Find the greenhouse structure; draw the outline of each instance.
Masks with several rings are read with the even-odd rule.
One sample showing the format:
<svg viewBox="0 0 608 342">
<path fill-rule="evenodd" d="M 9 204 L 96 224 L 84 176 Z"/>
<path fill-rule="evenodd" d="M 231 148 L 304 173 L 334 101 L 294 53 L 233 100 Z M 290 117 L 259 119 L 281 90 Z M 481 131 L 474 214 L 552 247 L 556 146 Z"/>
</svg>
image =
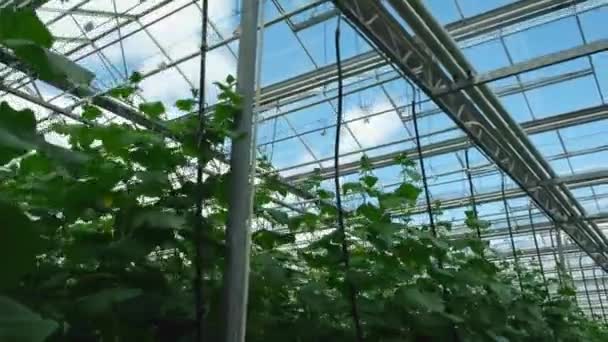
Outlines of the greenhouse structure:
<svg viewBox="0 0 608 342">
<path fill-rule="evenodd" d="M 0 0 L 0 264 L 7 275 L 0 279 L 0 341 L 545 341 L 608 341 L 608 0 Z"/>
</svg>

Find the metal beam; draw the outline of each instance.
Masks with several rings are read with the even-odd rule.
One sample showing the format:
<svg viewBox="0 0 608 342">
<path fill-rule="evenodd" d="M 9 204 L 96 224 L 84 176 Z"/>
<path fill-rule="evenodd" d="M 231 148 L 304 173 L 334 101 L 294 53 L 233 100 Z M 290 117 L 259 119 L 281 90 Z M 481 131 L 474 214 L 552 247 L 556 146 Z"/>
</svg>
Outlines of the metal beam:
<svg viewBox="0 0 608 342">
<path fill-rule="evenodd" d="M 313 90 L 316 90 L 335 82 L 337 78 L 337 70 L 335 64 L 328 65 L 275 84 L 262 88 L 261 92 L 262 96 L 260 102 L 261 106 L 271 106 L 281 101 L 285 101 L 292 97 L 296 97 L 301 100 L 302 95 Z M 343 77 L 346 78 L 352 77 L 388 64 L 384 58 L 374 51 L 371 51 L 346 59 L 343 64 Z"/>
<path fill-rule="evenodd" d="M 340 13 L 337 9 L 331 9 L 326 11 L 322 12 L 304 20 L 293 24 L 293 31 L 298 32 L 306 29 L 323 22 L 333 18 Z"/>
<path fill-rule="evenodd" d="M 74 14 L 94 17 L 117 18 L 115 17 L 122 18 L 130 19 L 132 20 L 137 18 L 137 15 L 130 14 L 124 13 L 119 13 L 96 10 L 89 9 L 75 8 L 70 8 L 66 9 L 46 7 L 40 7 L 37 11 L 44 12 L 52 13 L 69 14 Z"/>
<path fill-rule="evenodd" d="M 551 54 L 535 58 L 486 73 L 478 75 L 474 75 L 469 79 L 456 82 L 433 90 L 433 96 L 441 96 L 448 93 L 499 80 L 523 73 L 528 72 L 575 59 L 608 50 L 608 39 L 604 39 L 592 43 L 586 44 Z"/>
<path fill-rule="evenodd" d="M 604 179 L 608 179 L 608 169 L 601 170 L 594 171 L 578 174 L 579 173 L 569 176 L 565 176 L 554 179 L 547 182 L 550 184 L 566 184 L 590 181 Z"/>
<path fill-rule="evenodd" d="M 516 25 L 580 3 L 586 2 L 586 0 L 522 0 L 513 2 L 508 4 L 452 24 L 448 24 L 446 28 L 455 39 L 460 40 L 470 39 L 486 33 L 503 29 L 504 27 Z"/>
<path fill-rule="evenodd" d="M 570 183 L 566 183 L 567 179 L 561 184 L 566 184 L 573 189 L 595 185 L 599 185 L 608 183 L 608 178 L 594 178 L 595 174 L 592 173 L 588 174 L 581 174 L 579 179 Z M 441 209 L 450 209 L 463 207 L 469 205 L 470 197 L 466 196 L 462 197 L 458 197 L 441 199 Z M 475 194 L 475 203 L 480 204 L 495 202 L 502 200 L 503 196 L 501 191 L 493 191 L 479 194 Z M 577 224 L 581 222 L 588 221 L 602 218 L 602 216 L 596 216 L 588 215 L 590 216 L 565 219 L 560 221 L 557 221 L 556 224 Z M 506 189 L 504 196 L 505 199 L 512 199 L 525 196 L 528 194 L 519 188 Z M 416 207 L 407 210 L 407 214 L 415 214 L 424 213 L 426 209 L 424 203 L 418 203 Z M 585 179 L 584 177 L 589 177 L 589 179 Z"/>
<path fill-rule="evenodd" d="M 536 134 L 554 130 L 598 121 L 608 119 L 608 104 L 571 112 L 523 123 L 522 127 L 527 134 Z M 453 153 L 470 147 L 469 138 L 464 137 L 460 138 L 455 138 L 423 146 L 422 152 L 424 157 L 431 157 L 448 153 Z M 419 158 L 415 147 L 411 149 L 374 156 L 369 157 L 369 161 L 374 169 L 389 166 L 395 163 L 394 158 L 403 153 L 414 159 Z M 356 161 L 348 163 L 340 164 L 341 174 L 346 175 L 359 172 L 360 162 Z M 288 182 L 296 183 L 313 175 L 317 171 L 311 171 L 296 174 L 285 178 Z M 320 169 L 321 178 L 328 179 L 333 177 L 334 172 L 333 168 Z M 309 164 L 302 164 L 278 170 L 282 172 L 306 166 Z M 551 184 L 551 180 L 547 180 L 545 184 Z M 321 163 L 327 159 L 320 159 Z"/>
<path fill-rule="evenodd" d="M 386 54 L 400 71 L 411 79 L 428 95 L 432 96 L 432 90 L 443 85 L 449 85 L 453 83 L 445 69 L 462 79 L 474 72 L 453 44 L 443 29 L 420 9 L 419 2 L 414 4 L 395 0 L 390 1 L 394 11 L 402 16 L 418 36 L 414 39 L 381 3 L 369 0 L 335 0 L 334 2 L 353 23 L 360 30 L 382 51 Z M 465 94 L 460 92 L 450 93 L 435 99 L 436 104 L 451 116 L 454 120 L 489 157 L 515 180 L 524 189 L 531 183 L 538 183 L 551 177 L 551 169 L 542 160 L 533 146 L 509 119 L 500 113 L 502 107 L 489 90 L 473 88 L 471 93 Z M 549 187 L 540 191 L 526 191 L 553 220 L 561 221 L 566 217 L 581 215 L 581 208 L 571 206 L 567 190 Z M 606 237 L 591 226 L 582 223 L 576 226 L 565 226 L 567 233 L 603 268 L 608 269 Z M 429 55 L 428 48 L 432 49 L 434 56 Z M 426 46 L 421 45 L 422 40 Z"/>
</svg>

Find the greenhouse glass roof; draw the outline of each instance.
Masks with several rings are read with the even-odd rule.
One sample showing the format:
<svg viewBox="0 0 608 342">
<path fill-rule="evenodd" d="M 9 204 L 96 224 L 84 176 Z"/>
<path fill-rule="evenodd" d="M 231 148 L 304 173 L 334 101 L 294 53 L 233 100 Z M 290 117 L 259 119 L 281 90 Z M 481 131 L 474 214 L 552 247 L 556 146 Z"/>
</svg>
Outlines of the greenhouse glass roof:
<svg viewBox="0 0 608 342">
<path fill-rule="evenodd" d="M 520 262 L 538 264 L 534 241 L 538 242 L 546 273 L 555 273 L 556 260 L 563 257 L 580 293 L 580 306 L 597 314 L 602 301 L 608 303 L 605 271 L 608 264 L 597 265 L 608 258 L 608 228 L 608 30 L 608 0 L 424 0 L 433 21 L 443 26 L 443 38 L 425 17 L 414 23 L 408 7 L 395 0 L 363 1 L 265 0 L 263 7 L 264 27 L 261 33 L 257 137 L 258 154 L 266 155 L 285 181 L 296 185 L 318 170 L 331 188 L 337 89 L 334 32 L 340 12 L 349 20 L 342 30 L 345 124 L 342 135 L 341 173 L 346 180 L 357 175 L 361 156 L 368 155 L 382 186 L 388 189 L 399 184 L 400 168 L 394 165 L 394 157 L 403 152 L 418 160 L 412 117 L 413 99 L 419 119 L 421 141 L 432 201 L 442 201 L 443 220 L 453 221 L 455 235 L 463 232 L 464 211 L 471 205 L 467 173 L 471 174 L 479 215 L 493 224 L 484 237 L 498 253 L 511 258 L 511 238 L 521 254 Z M 0 49 L 1 98 L 17 106 L 36 106 L 39 121 L 47 124 L 60 120 L 75 120 L 63 114 L 80 114 L 76 106 L 127 82 L 134 71 L 144 75 L 135 104 L 108 100 L 101 107 L 107 121 L 132 120 L 139 102 L 162 101 L 168 105 L 188 96 L 198 86 L 201 24 L 200 0 L 94 0 L 48 1 L 0 0 L 0 7 L 32 3 L 57 40 L 53 50 L 96 76 L 86 92 L 76 90 L 77 85 L 53 84 L 30 78 L 30 72 Z M 209 51 L 207 55 L 207 85 L 236 73 L 239 38 L 240 0 L 211 0 L 210 7 Z M 463 127 L 475 132 L 476 126 L 455 123 L 460 107 L 437 99 L 449 99 L 476 109 L 488 124 L 478 139 L 470 139 Z M 494 144 L 501 148 L 503 141 L 516 142 L 527 150 L 491 155 Z M 307 210 L 310 200 L 291 195 L 286 210 Z M 391 45 L 404 43 L 418 50 L 406 58 L 391 49 Z M 390 23 L 400 34 L 387 39 L 380 29 Z M 426 223 L 425 205 L 421 202 L 413 219 Z M 568 229 L 593 231 L 584 237 L 571 238 Z M 445 74 L 450 80 L 431 83 L 425 77 Z M 180 110 L 169 108 L 167 120 L 180 120 Z M 514 236 L 508 234 L 506 209 L 513 224 Z M 66 143 L 59 135 L 48 138 L 58 144 Z M 505 130 L 510 120 L 522 129 Z M 586 239 L 595 243 L 592 248 L 578 245 Z M 215 92 L 207 93 L 208 104 L 214 104 Z M 409 62 L 420 55 L 421 65 Z"/>
</svg>

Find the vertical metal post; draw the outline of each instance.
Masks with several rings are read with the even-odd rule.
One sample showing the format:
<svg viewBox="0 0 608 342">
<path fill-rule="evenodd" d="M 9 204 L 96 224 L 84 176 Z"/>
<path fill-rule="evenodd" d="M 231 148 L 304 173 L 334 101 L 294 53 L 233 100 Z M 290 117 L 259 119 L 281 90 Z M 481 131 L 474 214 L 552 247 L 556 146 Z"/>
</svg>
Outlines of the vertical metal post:
<svg viewBox="0 0 608 342">
<path fill-rule="evenodd" d="M 259 0 L 242 0 L 241 22 L 240 26 L 241 32 L 239 47 L 237 71 L 237 91 L 242 97 L 242 109 L 236 121 L 236 137 L 232 142 L 230 165 L 231 171 L 229 189 L 229 214 L 226 235 L 227 250 L 224 289 L 224 320 L 225 324 L 224 341 L 229 342 L 245 342 L 249 277 L 250 237 L 250 223 L 253 180 L 250 179 L 252 164 L 252 129 L 256 78 L 257 36 L 259 5 Z"/>
</svg>

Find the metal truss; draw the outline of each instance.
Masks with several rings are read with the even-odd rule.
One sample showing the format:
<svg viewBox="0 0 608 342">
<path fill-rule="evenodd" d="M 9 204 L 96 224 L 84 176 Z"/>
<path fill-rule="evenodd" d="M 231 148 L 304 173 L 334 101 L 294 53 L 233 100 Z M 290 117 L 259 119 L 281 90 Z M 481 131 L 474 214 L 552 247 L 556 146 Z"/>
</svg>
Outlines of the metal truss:
<svg viewBox="0 0 608 342">
<path fill-rule="evenodd" d="M 511 176 L 555 222 L 561 222 L 584 216 L 584 211 L 566 187 L 547 186 L 530 190 L 533 185 L 555 178 L 555 174 L 518 126 L 511 119 L 493 93 L 483 85 L 435 97 L 432 91 L 441 87 L 450 88 L 456 81 L 471 78 L 475 72 L 443 29 L 425 11 L 417 2 L 411 3 L 391 0 L 392 10 L 400 15 L 417 34 L 416 39 L 395 19 L 387 8 L 379 2 L 370 0 L 357 0 L 351 1 L 335 0 L 335 4 L 396 66 L 403 74 L 411 79 L 445 111 L 495 163 Z M 605 235 L 596 227 L 583 221 L 561 226 L 603 269 L 608 271 L 608 246 Z"/>
</svg>

